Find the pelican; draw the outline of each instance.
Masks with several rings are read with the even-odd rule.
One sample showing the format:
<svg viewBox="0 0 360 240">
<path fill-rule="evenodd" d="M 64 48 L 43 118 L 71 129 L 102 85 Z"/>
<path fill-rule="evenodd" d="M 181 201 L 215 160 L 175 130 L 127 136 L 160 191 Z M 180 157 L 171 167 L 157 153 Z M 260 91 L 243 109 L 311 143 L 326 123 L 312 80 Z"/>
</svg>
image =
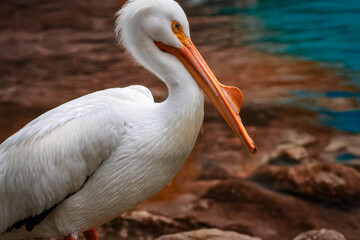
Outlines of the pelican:
<svg viewBox="0 0 360 240">
<path fill-rule="evenodd" d="M 95 228 L 107 222 L 149 198 L 167 185 L 179 170 L 184 162 L 192 151 L 203 121 L 204 91 L 234 132 L 241 137 L 254 154 L 256 147 L 246 131 L 239 116 L 240 107 L 244 97 L 239 89 L 220 84 L 195 47 L 190 38 L 189 25 L 185 14 L 181 7 L 174 0 L 131 0 L 117 13 L 115 33 L 119 42 L 135 60 L 165 83 L 169 92 L 167 99 L 162 102 L 155 102 L 149 89 L 136 85 L 123 88 L 112 88 L 88 94 L 59 106 L 41 115 L 3 142 L 0 147 L 0 239 L 17 239 L 35 237 L 62 237 L 66 240 L 78 239 L 78 234 L 83 233 L 87 240 L 97 239 Z"/>
</svg>

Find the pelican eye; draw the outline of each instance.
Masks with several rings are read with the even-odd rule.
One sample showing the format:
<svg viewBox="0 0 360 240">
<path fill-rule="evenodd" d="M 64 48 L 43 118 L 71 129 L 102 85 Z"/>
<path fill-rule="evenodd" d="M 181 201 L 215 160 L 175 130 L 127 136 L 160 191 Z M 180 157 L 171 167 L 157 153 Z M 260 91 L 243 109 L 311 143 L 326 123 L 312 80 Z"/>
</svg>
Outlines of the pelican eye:
<svg viewBox="0 0 360 240">
<path fill-rule="evenodd" d="M 178 22 L 174 21 L 171 22 L 172 31 L 179 40 L 181 43 L 186 44 L 186 37 L 183 31 L 182 27 Z"/>
<path fill-rule="evenodd" d="M 174 21 L 172 21 L 172 29 L 174 33 L 180 33 L 181 31 L 181 26 L 178 22 Z"/>
</svg>

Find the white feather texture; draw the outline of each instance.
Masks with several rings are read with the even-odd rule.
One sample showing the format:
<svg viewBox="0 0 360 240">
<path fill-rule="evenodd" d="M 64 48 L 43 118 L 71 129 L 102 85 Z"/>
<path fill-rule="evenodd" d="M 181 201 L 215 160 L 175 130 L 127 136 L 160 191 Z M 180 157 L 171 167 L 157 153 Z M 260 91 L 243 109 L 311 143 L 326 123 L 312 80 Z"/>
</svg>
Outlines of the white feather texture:
<svg viewBox="0 0 360 240">
<path fill-rule="evenodd" d="M 0 239 L 18 239 L 26 237 L 61 237 L 82 232 L 105 223 L 150 197 L 167 185 L 181 167 L 193 148 L 203 120 L 203 93 L 185 68 L 174 56 L 160 51 L 153 42 L 158 41 L 179 48 L 179 41 L 171 31 L 171 20 L 178 21 L 183 27 L 185 35 L 189 37 L 189 28 L 185 13 L 174 0 L 131 0 L 119 11 L 116 26 L 116 33 L 127 51 L 141 64 L 165 82 L 169 90 L 168 99 L 161 103 L 155 103 L 149 90 L 141 86 L 103 90 L 73 100 L 47 112 L 31 122 L 0 145 L 0 232 L 4 232 L 14 223 L 28 217 L 36 215 L 57 204 L 56 208 L 38 225 L 30 232 L 26 231 L 25 227 L 0 235 Z"/>
</svg>

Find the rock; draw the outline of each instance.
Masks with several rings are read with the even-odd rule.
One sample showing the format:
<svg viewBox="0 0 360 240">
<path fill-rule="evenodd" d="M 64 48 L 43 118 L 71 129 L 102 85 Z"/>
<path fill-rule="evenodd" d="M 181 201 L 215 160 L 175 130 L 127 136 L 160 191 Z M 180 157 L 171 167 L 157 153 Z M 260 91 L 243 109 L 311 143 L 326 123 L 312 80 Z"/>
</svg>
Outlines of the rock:
<svg viewBox="0 0 360 240">
<path fill-rule="evenodd" d="M 205 165 L 204 165 L 201 173 L 199 177 L 197 178 L 200 180 L 204 180 L 223 179 L 227 179 L 232 178 L 231 174 L 225 169 L 223 167 L 219 166 L 214 163 L 211 162 Z"/>
<path fill-rule="evenodd" d="M 332 111 L 336 111 L 341 112 L 350 111 L 354 109 L 354 103 L 356 100 L 354 101 L 354 99 L 350 97 L 325 97 L 318 99 L 319 106 L 320 105 L 332 110 Z"/>
<path fill-rule="evenodd" d="M 164 228 L 165 226 L 169 228 L 169 227 L 177 229 L 181 228 L 180 223 L 179 223 L 172 219 L 164 216 L 153 214 L 147 211 L 141 210 L 137 211 L 133 211 L 127 212 L 126 213 L 122 215 L 122 218 L 126 220 L 135 220 L 138 222 L 140 222 L 145 225 L 161 226 L 161 228 Z"/>
<path fill-rule="evenodd" d="M 180 223 L 170 218 L 163 216 L 151 213 L 147 211 L 135 211 L 137 210 L 127 212 L 120 217 L 113 220 L 109 222 L 102 226 L 103 231 L 105 231 L 107 236 L 113 236 L 109 239 L 117 239 L 121 240 L 130 239 L 140 239 L 141 236 L 145 239 L 153 239 L 164 234 L 172 233 L 180 231 L 185 231 L 190 229 L 185 227 Z"/>
<path fill-rule="evenodd" d="M 297 160 L 301 160 L 306 158 L 309 157 L 309 153 L 308 152 L 304 147 L 300 146 L 294 146 L 286 149 L 284 149 L 284 153 L 288 155 L 291 158 Z"/>
<path fill-rule="evenodd" d="M 281 137 L 281 142 L 283 143 L 277 145 L 275 149 L 269 153 L 264 161 L 272 164 L 281 165 L 292 165 L 301 163 L 309 160 L 310 155 L 306 147 L 316 141 L 315 137 L 304 132 L 293 131 L 291 130 L 286 130 Z"/>
<path fill-rule="evenodd" d="M 291 143 L 295 145 L 301 146 L 305 146 L 310 144 L 316 142 L 316 138 L 313 136 L 307 133 L 303 132 L 299 132 L 294 130 L 292 131 L 289 130 L 284 133 L 284 137 L 283 137 L 285 142 Z"/>
<path fill-rule="evenodd" d="M 357 170 L 358 171 L 360 171 L 360 160 L 353 160 L 346 162 L 345 165 L 353 168 Z"/>
<path fill-rule="evenodd" d="M 101 227 L 108 235 L 118 236 L 109 239 L 152 239 L 166 234 L 170 234 L 202 228 L 208 228 L 211 226 L 204 224 L 189 216 L 184 217 L 172 218 L 158 214 L 152 213 L 148 211 L 142 210 L 133 210 L 122 214 L 122 217 L 117 218 L 106 224 Z"/>
<path fill-rule="evenodd" d="M 325 152 L 334 152 L 339 151 L 345 149 L 345 148 L 347 144 L 345 140 L 344 142 L 344 138 L 336 137 L 332 139 L 331 139 L 327 146 L 324 149 Z"/>
<path fill-rule="evenodd" d="M 328 152 L 338 152 L 342 150 L 349 153 L 359 156 L 360 156 L 360 137 L 358 136 L 338 136 L 331 139 L 328 144 L 323 151 Z"/>
<path fill-rule="evenodd" d="M 179 217 L 175 219 L 165 216 L 153 213 L 143 210 L 135 210 L 124 213 L 120 218 L 129 222 L 132 222 L 139 226 L 143 226 L 145 228 L 150 228 L 155 231 L 165 234 L 177 232 L 182 231 L 186 231 L 192 229 L 202 228 L 209 227 L 208 225 L 201 223 L 190 217 Z"/>
<path fill-rule="evenodd" d="M 230 230 L 247 234 L 253 236 L 268 240 L 283 240 L 292 239 L 300 233 L 307 230 L 327 228 L 336 230 L 344 234 L 348 240 L 359 240 L 360 232 L 360 208 L 356 207 L 350 208 L 349 205 L 325 205 L 318 202 L 311 201 L 307 198 L 299 197 L 299 194 L 288 194 L 282 191 L 277 192 L 245 179 L 231 179 L 222 181 L 210 188 L 203 197 L 207 198 L 213 202 L 206 210 L 192 211 L 186 214 L 193 216 L 200 222 L 206 223 L 210 226 L 222 229 Z"/>
<path fill-rule="evenodd" d="M 325 229 L 321 229 L 319 230 L 313 230 L 302 233 L 294 238 L 293 240 L 346 240 L 346 239 L 343 234 L 340 233 L 334 230 Z"/>
<path fill-rule="evenodd" d="M 213 187 L 209 188 L 207 192 L 203 197 L 211 199 L 217 202 L 246 202 L 261 198 L 262 193 L 257 191 L 249 186 L 248 182 L 242 179 L 234 179 L 230 180 L 224 181 Z"/>
<path fill-rule="evenodd" d="M 351 154 L 358 156 L 360 159 L 360 143 L 359 145 L 353 146 L 349 146 L 347 147 L 347 151 Z"/>
<path fill-rule="evenodd" d="M 266 165 L 261 168 L 255 173 L 254 178 L 257 182 L 264 183 L 268 186 L 277 190 L 288 192 L 307 197 L 325 202 L 334 203 L 340 203 L 359 204 L 360 200 L 360 173 L 349 167 L 344 166 L 340 164 L 328 163 L 318 163 L 303 164 L 298 166 L 288 167 L 275 166 L 271 165 Z"/>
<path fill-rule="evenodd" d="M 292 144 L 283 144 L 278 146 L 276 150 L 270 154 L 270 156 L 269 163 L 279 165 L 289 165 L 298 164 L 308 159 L 309 155 L 308 151 L 302 146 L 300 146 Z"/>
<path fill-rule="evenodd" d="M 203 229 L 192 231 L 184 232 L 173 234 L 161 236 L 162 237 L 157 238 L 157 240 L 189 240 L 197 239 L 218 240 L 262 240 L 259 238 L 253 237 L 235 232 L 233 231 L 224 231 L 214 228 L 210 229 Z"/>
</svg>

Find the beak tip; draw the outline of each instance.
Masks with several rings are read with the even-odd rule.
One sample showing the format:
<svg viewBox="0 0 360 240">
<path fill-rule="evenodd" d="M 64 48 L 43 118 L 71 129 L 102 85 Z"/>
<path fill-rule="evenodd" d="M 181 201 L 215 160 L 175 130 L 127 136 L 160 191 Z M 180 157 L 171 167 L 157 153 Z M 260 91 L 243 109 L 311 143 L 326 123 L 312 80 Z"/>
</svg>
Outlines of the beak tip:
<svg viewBox="0 0 360 240">
<path fill-rule="evenodd" d="M 257 148 L 254 144 L 253 148 L 250 149 L 251 153 L 256 154 L 257 152 Z"/>
</svg>

